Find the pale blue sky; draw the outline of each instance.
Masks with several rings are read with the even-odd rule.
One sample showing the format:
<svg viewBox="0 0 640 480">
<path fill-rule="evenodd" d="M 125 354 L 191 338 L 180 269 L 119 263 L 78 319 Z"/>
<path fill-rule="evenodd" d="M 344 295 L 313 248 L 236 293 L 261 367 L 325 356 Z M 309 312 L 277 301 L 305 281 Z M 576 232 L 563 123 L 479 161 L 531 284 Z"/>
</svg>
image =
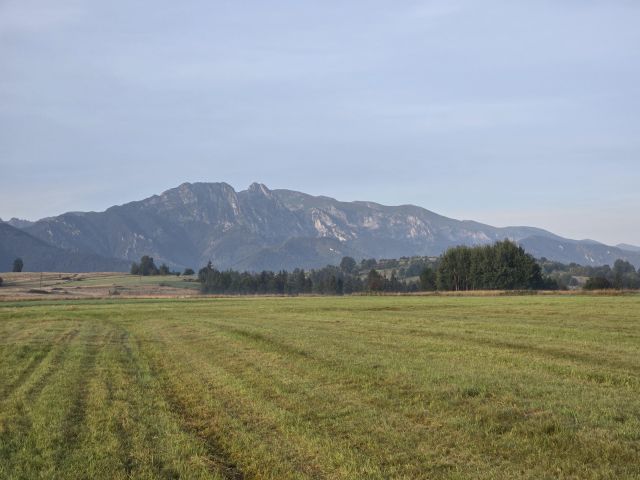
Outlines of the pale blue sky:
<svg viewBox="0 0 640 480">
<path fill-rule="evenodd" d="M 71 210 L 97 210 L 157 193 L 186 181 L 227 181 L 239 190 L 258 180 L 273 188 L 287 188 L 349 200 L 369 200 L 389 204 L 413 203 L 451 217 L 472 219 L 496 225 L 525 224 L 539 226 L 569 237 L 640 244 L 640 3 L 636 0 L 424 1 L 165 1 L 0 0 L 0 217 L 38 218 Z"/>
</svg>

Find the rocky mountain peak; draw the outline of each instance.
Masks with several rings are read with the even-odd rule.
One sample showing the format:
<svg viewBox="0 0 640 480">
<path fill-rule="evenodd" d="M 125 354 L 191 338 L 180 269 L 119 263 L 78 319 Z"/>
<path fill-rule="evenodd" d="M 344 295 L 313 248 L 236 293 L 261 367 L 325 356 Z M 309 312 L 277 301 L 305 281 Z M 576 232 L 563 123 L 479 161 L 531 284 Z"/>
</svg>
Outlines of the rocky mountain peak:
<svg viewBox="0 0 640 480">
<path fill-rule="evenodd" d="M 27 220 L 14 217 L 9 220 L 4 222 L 16 228 L 21 229 L 26 228 L 32 225 L 34 222 Z M 4 223 L 2 219 L 0 219 L 0 223 Z"/>
<path fill-rule="evenodd" d="M 267 197 L 270 198 L 272 197 L 272 193 L 270 189 L 265 185 L 261 183 L 255 182 L 253 182 L 248 188 L 248 192 L 252 193 L 253 194 L 259 194 Z"/>
<path fill-rule="evenodd" d="M 237 192 L 228 183 L 184 183 L 159 195 L 98 212 L 68 214 L 41 220 L 24 228 L 26 232 L 58 248 L 125 260 L 137 260 L 143 255 L 151 255 L 158 261 L 179 268 L 200 266 L 211 260 L 222 268 L 250 269 L 311 268 L 339 262 L 342 254 L 359 258 L 393 258 L 416 255 L 438 255 L 451 246 L 487 244 L 508 238 L 520 243 L 534 256 L 593 265 L 612 263 L 619 257 L 640 266 L 640 253 L 594 243 L 567 240 L 540 229 L 525 227 L 498 228 L 471 221 L 458 221 L 415 206 L 386 206 L 371 202 L 341 202 L 332 198 L 315 196 L 288 190 L 271 190 L 264 184 L 254 182 L 245 190 Z"/>
</svg>

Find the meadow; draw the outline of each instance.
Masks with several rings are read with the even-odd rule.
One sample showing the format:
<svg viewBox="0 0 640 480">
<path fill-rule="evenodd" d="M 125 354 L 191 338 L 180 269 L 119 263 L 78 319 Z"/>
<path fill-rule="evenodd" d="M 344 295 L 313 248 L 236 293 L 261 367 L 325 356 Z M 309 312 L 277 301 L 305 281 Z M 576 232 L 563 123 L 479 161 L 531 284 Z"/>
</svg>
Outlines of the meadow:
<svg viewBox="0 0 640 480">
<path fill-rule="evenodd" d="M 124 297 L 166 297 L 170 298 L 190 296 L 199 296 L 200 286 L 195 276 L 142 276 L 113 272 L 70 273 L 38 272 L 29 272 L 11 273 L 0 273 L 4 281 L 0 293 L 0 301 L 15 300 L 42 299 L 45 295 L 52 299 L 74 299 L 103 298 L 116 295 Z"/>
<path fill-rule="evenodd" d="M 0 479 L 142 478 L 233 479 L 249 478 L 416 479 L 557 479 L 640 478 L 640 296 L 564 296 L 438 297 L 351 297 L 43 300 L 0 302 Z"/>
</svg>

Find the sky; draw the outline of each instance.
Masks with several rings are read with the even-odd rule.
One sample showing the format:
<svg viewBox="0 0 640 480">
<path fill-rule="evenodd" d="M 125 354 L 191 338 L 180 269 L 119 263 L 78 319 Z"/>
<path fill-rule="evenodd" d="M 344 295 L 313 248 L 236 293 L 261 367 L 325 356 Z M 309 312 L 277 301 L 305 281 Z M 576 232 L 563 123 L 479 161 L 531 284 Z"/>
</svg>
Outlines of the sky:
<svg viewBox="0 0 640 480">
<path fill-rule="evenodd" d="M 36 219 L 75 210 L 100 210 L 167 190 L 186 181 L 227 182 L 240 191 L 253 182 L 346 200 L 367 200 L 392 205 L 413 203 L 452 218 L 477 220 L 497 226 L 534 225 L 571 238 L 640 244 L 640 4 L 637 0 L 412 0 L 323 1 L 113 0 L 0 0 L 0 217 Z"/>
</svg>

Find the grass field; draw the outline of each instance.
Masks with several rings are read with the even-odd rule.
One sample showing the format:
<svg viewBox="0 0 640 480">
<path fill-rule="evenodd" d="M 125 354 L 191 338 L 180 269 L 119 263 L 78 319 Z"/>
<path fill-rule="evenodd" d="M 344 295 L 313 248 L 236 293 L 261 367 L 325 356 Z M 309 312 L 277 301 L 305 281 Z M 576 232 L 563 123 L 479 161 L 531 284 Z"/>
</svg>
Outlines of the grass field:
<svg viewBox="0 0 640 480">
<path fill-rule="evenodd" d="M 17 300 L 42 298 L 44 294 L 52 298 L 69 299 L 102 298 L 117 295 L 128 297 L 161 297 L 198 296 L 201 288 L 196 276 L 142 276 L 111 272 L 69 273 L 7 272 L 0 274 L 4 281 L 3 285 L 0 289 L 0 301 L 10 299 Z"/>
<path fill-rule="evenodd" d="M 0 303 L 0 478 L 203 478 L 337 478 L 555 479 L 640 478 L 640 296 L 521 297 L 461 297 L 244 298 L 181 300 L 106 300 Z"/>
</svg>

